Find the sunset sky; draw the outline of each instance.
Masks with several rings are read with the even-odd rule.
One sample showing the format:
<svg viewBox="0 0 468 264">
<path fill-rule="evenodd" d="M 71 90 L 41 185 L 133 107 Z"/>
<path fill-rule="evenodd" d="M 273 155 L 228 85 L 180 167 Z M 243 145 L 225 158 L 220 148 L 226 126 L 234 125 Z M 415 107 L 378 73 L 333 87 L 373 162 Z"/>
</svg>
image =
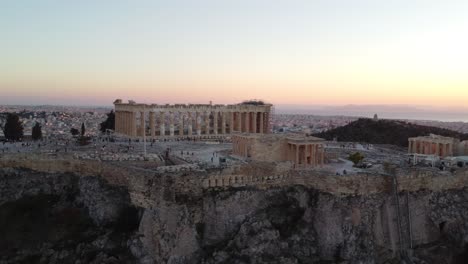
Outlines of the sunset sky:
<svg viewBox="0 0 468 264">
<path fill-rule="evenodd" d="M 166 1 L 116 1 L 11 0 L 0 2 L 0 104 L 48 104 L 109 105 L 117 98 L 153 103 L 235 103 L 245 99 L 263 99 L 275 104 L 304 105 L 385 104 L 419 105 L 441 107 L 463 107 L 468 104 L 468 0 L 386 0 L 350 0 L 258 1 L 250 0 L 222 1 L 218 0 Z"/>
</svg>

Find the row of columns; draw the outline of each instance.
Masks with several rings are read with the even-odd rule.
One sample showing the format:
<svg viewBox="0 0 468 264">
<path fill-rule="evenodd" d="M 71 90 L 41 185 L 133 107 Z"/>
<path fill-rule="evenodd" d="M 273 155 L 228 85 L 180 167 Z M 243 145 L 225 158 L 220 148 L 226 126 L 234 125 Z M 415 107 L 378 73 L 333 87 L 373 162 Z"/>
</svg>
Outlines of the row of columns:
<svg viewBox="0 0 468 264">
<path fill-rule="evenodd" d="M 307 143 L 301 144 L 289 144 L 289 155 L 288 159 L 294 162 L 297 167 L 311 167 L 322 166 L 324 163 L 324 151 L 323 144 Z"/>
<path fill-rule="evenodd" d="M 269 117 L 269 113 L 263 112 L 178 112 L 179 121 L 177 126 L 178 130 L 178 136 L 209 135 L 227 134 L 235 132 L 256 133 L 268 133 L 270 130 Z M 119 133 L 134 137 L 146 134 L 152 137 L 159 136 L 175 136 L 176 130 L 176 125 L 174 121 L 175 112 L 159 112 L 159 117 L 156 117 L 156 112 L 149 112 L 139 111 L 135 112 L 129 111 L 116 111 L 115 128 L 117 133 Z M 168 119 L 169 130 L 169 134 L 167 134 L 166 119 Z M 149 133 L 147 130 L 147 122 L 149 125 Z M 156 123 L 160 124 L 157 127 Z"/>
<path fill-rule="evenodd" d="M 429 155 L 435 155 L 443 157 L 449 156 L 453 156 L 453 144 L 451 143 L 445 143 L 435 142 L 420 140 L 410 140 L 409 142 L 408 151 L 409 153 L 413 153 Z"/>
</svg>

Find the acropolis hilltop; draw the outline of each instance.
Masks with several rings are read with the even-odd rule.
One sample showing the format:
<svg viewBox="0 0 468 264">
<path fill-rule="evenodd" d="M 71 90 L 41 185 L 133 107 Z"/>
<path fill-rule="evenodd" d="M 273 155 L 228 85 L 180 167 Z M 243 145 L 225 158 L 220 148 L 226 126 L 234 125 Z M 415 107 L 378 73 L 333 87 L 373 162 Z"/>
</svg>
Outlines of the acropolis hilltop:
<svg viewBox="0 0 468 264">
<path fill-rule="evenodd" d="M 229 237 L 239 228 L 257 228 L 244 219 L 263 219 L 269 217 L 290 219 L 290 214 L 307 216 L 308 211 L 320 220 L 306 224 L 308 232 L 316 232 L 320 258 L 332 260 L 343 243 L 343 237 L 354 236 L 342 230 L 357 230 L 363 240 L 372 241 L 372 247 L 363 249 L 367 258 L 373 258 L 375 248 L 389 259 L 411 252 L 412 248 L 432 243 L 444 235 L 445 210 L 432 203 L 428 195 L 450 194 L 448 199 L 457 200 L 468 185 L 468 141 L 431 134 L 408 138 L 408 147 L 347 141 L 327 140 L 310 134 L 310 129 L 297 127 L 288 131 L 274 129 L 274 105 L 253 100 L 231 105 L 205 104 L 141 104 L 130 100 L 126 103 L 119 99 L 114 101 L 115 129 L 107 129 L 98 134 L 96 129 L 74 136 L 68 133 L 49 134 L 46 126 L 44 132 L 49 135 L 38 141 L 8 142 L 1 144 L 0 169 L 4 175 L 5 186 L 18 186 L 11 192 L 5 191 L 11 198 L 18 194 L 61 193 L 73 187 L 75 193 L 88 196 L 83 200 L 97 223 L 109 225 L 109 219 L 115 219 L 123 203 L 143 211 L 142 220 L 135 212 L 142 233 L 136 234 L 128 244 L 143 251 L 137 256 L 157 260 L 149 263 L 169 263 L 166 259 L 173 255 L 196 258 L 193 252 L 204 247 L 196 241 L 223 230 L 225 223 L 230 229 L 218 237 Z M 279 213 L 263 213 L 278 206 L 282 208 Z M 123 190 L 123 199 L 108 198 Z M 444 216 L 434 218 L 433 211 L 441 212 Z M 240 236 L 249 236 L 256 232 L 240 232 Z M 177 236 L 165 236 L 166 229 Z M 299 226 L 285 222 L 289 229 Z M 119 188 L 110 192 L 106 188 Z M 75 117 L 74 124 L 81 124 Z"/>
</svg>

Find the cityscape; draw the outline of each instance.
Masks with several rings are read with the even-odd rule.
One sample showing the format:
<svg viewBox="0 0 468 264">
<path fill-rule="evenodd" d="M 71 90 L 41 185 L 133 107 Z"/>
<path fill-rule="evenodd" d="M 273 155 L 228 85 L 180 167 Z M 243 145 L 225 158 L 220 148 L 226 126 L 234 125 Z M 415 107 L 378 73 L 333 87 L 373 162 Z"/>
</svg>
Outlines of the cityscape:
<svg viewBox="0 0 468 264">
<path fill-rule="evenodd" d="M 25 136 L 31 136 L 32 128 L 36 122 L 40 123 L 43 127 L 43 136 L 69 135 L 71 128 L 79 129 L 83 121 L 89 128 L 88 134 L 95 136 L 99 134 L 99 124 L 104 121 L 107 113 L 113 109 L 109 107 L 46 106 L 22 105 L 0 105 L 0 115 L 13 112 L 21 113 Z M 318 133 L 338 127 L 346 125 L 360 118 L 372 118 L 375 113 L 369 112 L 368 116 L 328 116 L 309 114 L 285 114 L 277 111 L 272 117 L 272 127 L 274 132 L 293 132 Z M 453 122 L 433 120 L 417 120 L 401 119 L 401 120 L 416 124 L 449 129 L 455 131 L 463 133 L 468 133 L 468 122 Z M 0 131 L 0 137 L 4 136 L 2 131 Z"/>
<path fill-rule="evenodd" d="M 261 264 L 332 264 L 468 264 L 468 110 L 467 25 L 468 1 L 443 1 L 265 1 L 94 1 L 68 2 L 27 0 L 0 4 L 0 27 L 5 40 L 0 46 L 4 55 L 0 61 L 0 264 L 27 263 L 102 264 L 132 263 L 153 264 Z"/>
</svg>

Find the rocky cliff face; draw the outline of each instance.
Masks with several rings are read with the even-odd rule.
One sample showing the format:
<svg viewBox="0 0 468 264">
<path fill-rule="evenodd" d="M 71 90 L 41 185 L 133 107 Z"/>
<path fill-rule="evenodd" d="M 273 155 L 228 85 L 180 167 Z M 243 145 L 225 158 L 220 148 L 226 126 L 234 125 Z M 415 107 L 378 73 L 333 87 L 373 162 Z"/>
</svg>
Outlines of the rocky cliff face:
<svg viewBox="0 0 468 264">
<path fill-rule="evenodd" d="M 299 186 L 264 190 L 251 189 L 215 190 L 206 192 L 197 200 L 177 202 L 177 194 L 170 200 L 161 201 L 154 208 L 145 210 L 140 226 L 143 242 L 157 263 L 359 263 L 384 263 L 397 259 L 400 247 L 406 249 L 412 247 L 409 254 L 415 263 L 464 263 L 468 238 L 468 192 L 464 190 L 455 190 L 437 193 L 426 191 L 400 195 L 400 224 L 398 224 L 395 197 L 389 194 L 338 197 Z"/>
<path fill-rule="evenodd" d="M 132 207 L 127 190 L 113 187 L 96 177 L 82 177 L 70 174 L 48 174 L 16 169 L 1 169 L 0 174 L 0 235 L 0 263 L 218 263 L 389 263 L 397 257 L 399 248 L 414 248 L 409 252 L 415 263 L 465 263 L 468 239 L 468 190 L 454 190 L 442 192 L 422 191 L 399 195 L 400 210 L 395 206 L 396 200 L 390 193 L 366 196 L 335 196 L 300 186 L 285 187 L 262 190 L 253 188 L 213 189 L 200 194 L 190 196 L 176 193 L 168 181 L 162 186 L 149 187 L 148 193 L 153 199 L 151 206 L 145 209 Z"/>
<path fill-rule="evenodd" d="M 27 170 L 13 169 L 1 169 L 0 174 L 0 263 L 138 263 L 144 261 L 144 257 L 140 252 L 140 260 L 131 251 L 142 252 L 141 243 L 134 236 L 134 231 L 138 227 L 140 212 L 130 204 L 129 196 L 125 189 L 113 187 L 108 185 L 97 177 L 81 177 L 70 174 L 46 174 Z"/>
</svg>

